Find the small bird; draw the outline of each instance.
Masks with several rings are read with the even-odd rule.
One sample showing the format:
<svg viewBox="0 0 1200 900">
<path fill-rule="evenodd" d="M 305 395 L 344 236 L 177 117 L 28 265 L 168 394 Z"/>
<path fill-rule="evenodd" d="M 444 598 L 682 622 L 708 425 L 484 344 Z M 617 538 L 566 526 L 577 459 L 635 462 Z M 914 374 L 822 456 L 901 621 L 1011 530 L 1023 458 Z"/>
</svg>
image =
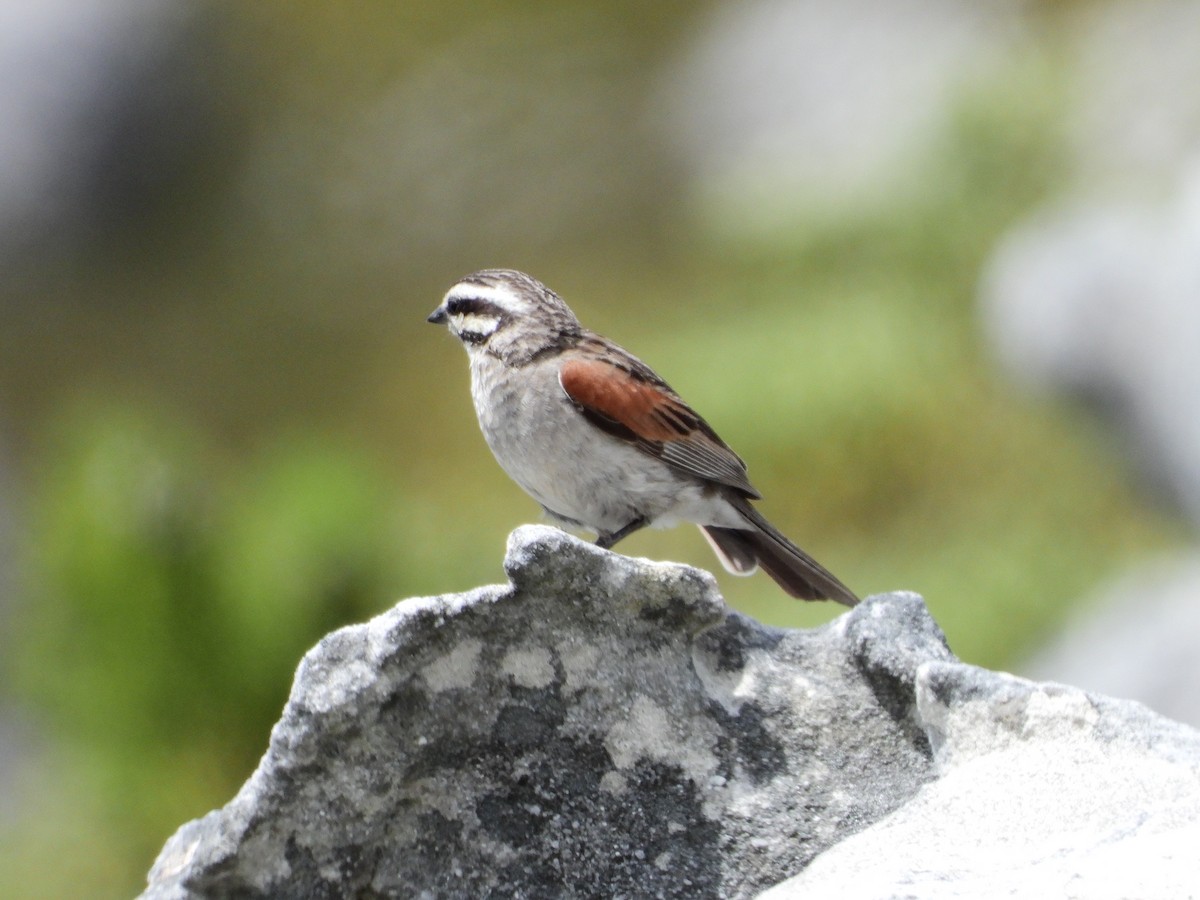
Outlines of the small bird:
<svg viewBox="0 0 1200 900">
<path fill-rule="evenodd" d="M 645 526 L 668 527 L 687 521 L 698 525 L 727 571 L 749 576 L 760 566 L 792 597 L 808 600 L 831 599 L 852 607 L 859 599 L 833 575 L 784 536 L 750 504 L 762 496 L 749 482 L 745 463 L 653 370 L 615 343 L 583 327 L 564 300 L 536 279 L 516 270 L 488 269 L 466 276 L 452 286 L 427 321 L 445 325 L 463 344 L 469 356 L 472 396 L 483 435 L 502 469 L 556 521 L 597 532 L 597 545 L 606 549 Z"/>
</svg>

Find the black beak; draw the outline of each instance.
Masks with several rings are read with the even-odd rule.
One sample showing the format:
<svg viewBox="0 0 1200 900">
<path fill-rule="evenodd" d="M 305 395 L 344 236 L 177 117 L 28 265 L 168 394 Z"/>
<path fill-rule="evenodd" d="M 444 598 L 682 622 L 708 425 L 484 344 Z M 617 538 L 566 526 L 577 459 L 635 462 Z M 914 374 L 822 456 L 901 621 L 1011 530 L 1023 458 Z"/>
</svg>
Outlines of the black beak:
<svg viewBox="0 0 1200 900">
<path fill-rule="evenodd" d="M 447 319 L 447 313 L 444 306 L 440 306 L 427 317 L 427 322 L 440 325 L 444 323 Z"/>
</svg>

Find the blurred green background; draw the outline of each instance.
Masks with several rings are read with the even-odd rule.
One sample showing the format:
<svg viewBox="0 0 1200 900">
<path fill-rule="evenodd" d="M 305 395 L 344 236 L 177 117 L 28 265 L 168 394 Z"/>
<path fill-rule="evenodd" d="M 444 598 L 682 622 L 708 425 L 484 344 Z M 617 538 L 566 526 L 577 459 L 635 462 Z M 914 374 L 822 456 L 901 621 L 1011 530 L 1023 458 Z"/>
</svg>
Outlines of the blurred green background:
<svg viewBox="0 0 1200 900">
<path fill-rule="evenodd" d="M 1014 36 L 988 67 L 952 79 L 918 133 L 869 178 L 776 184 L 772 168 L 710 166 L 679 118 L 731 102 L 704 92 L 692 51 L 731 8 L 715 3 L 171 3 L 122 15 L 147 51 L 109 76 L 133 94 L 89 88 L 65 171 L 84 173 L 4 228 L 0 301 L 0 565 L 0 895 L 10 898 L 132 896 L 173 828 L 227 801 L 254 768 L 302 653 L 331 628 L 365 619 L 403 598 L 499 581 L 505 536 L 539 511 L 495 466 L 474 422 L 463 350 L 423 319 L 457 277 L 488 265 L 524 268 L 560 292 L 585 322 L 652 363 L 747 460 L 766 515 L 861 594 L 904 588 L 921 592 L 963 660 L 1004 668 L 1062 619 L 1069 601 L 1134 560 L 1179 543 L 1183 527 L 1135 491 L 1116 449 L 1081 411 L 1011 389 L 990 360 L 975 320 L 979 273 L 1000 235 L 1074 177 L 1062 123 L 1073 97 L 1068 53 L 1085 3 L 1021 3 Z M 767 579 L 717 575 L 730 603 L 768 623 L 809 626 L 833 619 L 839 608 L 792 603 Z M 621 552 L 717 568 L 694 528 L 634 535 Z"/>
</svg>

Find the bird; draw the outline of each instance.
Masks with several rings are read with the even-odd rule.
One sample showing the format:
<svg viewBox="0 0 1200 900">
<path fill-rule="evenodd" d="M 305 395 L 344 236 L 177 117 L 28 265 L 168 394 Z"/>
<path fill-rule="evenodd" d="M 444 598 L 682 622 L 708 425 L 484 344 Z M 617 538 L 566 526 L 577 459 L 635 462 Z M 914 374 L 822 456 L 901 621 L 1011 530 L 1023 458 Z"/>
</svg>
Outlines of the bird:
<svg viewBox="0 0 1200 900">
<path fill-rule="evenodd" d="M 787 538 L 751 504 L 762 497 L 748 479 L 746 464 L 680 396 L 645 363 L 612 341 L 584 327 L 560 296 L 534 277 L 512 269 L 487 269 L 465 276 L 452 285 L 426 321 L 445 326 L 465 346 L 470 366 L 472 399 L 483 435 L 501 468 L 559 524 L 596 533 L 596 545 L 608 549 L 641 528 L 696 523 L 727 571 L 748 576 L 760 567 L 791 597 L 806 600 L 830 599 L 851 607 L 859 598 L 835 576 Z"/>
</svg>

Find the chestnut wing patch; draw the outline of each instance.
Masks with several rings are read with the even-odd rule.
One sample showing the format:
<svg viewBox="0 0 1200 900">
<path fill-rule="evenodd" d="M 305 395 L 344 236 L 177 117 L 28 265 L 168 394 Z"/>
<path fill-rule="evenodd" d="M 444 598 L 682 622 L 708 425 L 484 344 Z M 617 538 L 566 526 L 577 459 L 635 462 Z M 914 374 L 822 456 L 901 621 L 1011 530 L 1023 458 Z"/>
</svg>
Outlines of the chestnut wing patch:
<svg viewBox="0 0 1200 900">
<path fill-rule="evenodd" d="M 743 461 L 720 440 L 708 424 L 677 397 L 671 389 L 644 366 L 631 358 L 628 365 L 596 359 L 578 358 L 567 361 L 560 369 L 559 381 L 567 397 L 588 420 L 606 433 L 630 443 L 686 473 L 733 487 L 756 499 L 760 495 L 749 483 Z"/>
</svg>

